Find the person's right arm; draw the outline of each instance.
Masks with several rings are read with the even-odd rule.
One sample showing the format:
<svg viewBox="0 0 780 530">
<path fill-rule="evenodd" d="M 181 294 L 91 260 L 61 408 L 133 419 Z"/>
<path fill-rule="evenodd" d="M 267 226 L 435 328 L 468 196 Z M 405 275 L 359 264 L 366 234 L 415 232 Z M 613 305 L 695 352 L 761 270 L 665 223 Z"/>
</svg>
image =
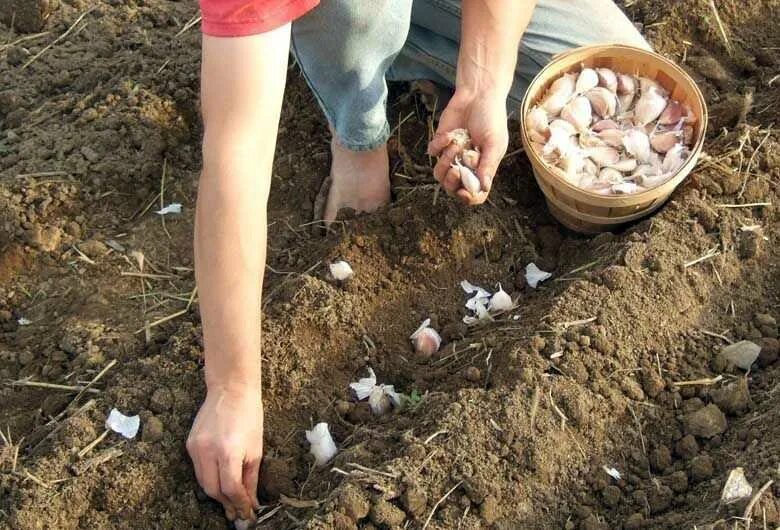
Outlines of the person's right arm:
<svg viewBox="0 0 780 530">
<path fill-rule="evenodd" d="M 252 507 L 257 504 L 256 493 L 262 449 L 262 417 L 260 352 L 261 344 L 260 320 L 262 283 L 266 253 L 266 209 L 288 58 L 290 23 L 277 29 L 252 36 L 222 38 L 204 35 L 202 59 L 203 167 L 199 185 L 195 225 L 195 263 L 203 330 L 207 394 L 194 422 L 187 444 L 198 481 L 206 493 L 223 504 L 228 518 L 252 519 Z"/>
</svg>

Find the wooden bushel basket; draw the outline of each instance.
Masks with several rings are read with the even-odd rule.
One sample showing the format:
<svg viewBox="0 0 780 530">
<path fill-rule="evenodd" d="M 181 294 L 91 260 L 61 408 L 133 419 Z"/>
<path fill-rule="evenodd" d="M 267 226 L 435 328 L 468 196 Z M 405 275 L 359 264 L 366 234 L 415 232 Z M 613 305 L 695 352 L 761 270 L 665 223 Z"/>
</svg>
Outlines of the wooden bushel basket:
<svg viewBox="0 0 780 530">
<path fill-rule="evenodd" d="M 593 234 L 612 230 L 650 214 L 661 206 L 695 166 L 702 150 L 708 118 L 706 105 L 702 94 L 693 80 L 680 67 L 658 54 L 632 46 L 616 44 L 605 44 L 577 48 L 556 56 L 532 81 L 522 102 L 520 116 L 522 143 L 532 166 L 535 177 L 545 196 L 550 212 L 566 227 L 582 233 Z M 578 188 L 565 179 L 561 170 L 545 162 L 532 147 L 525 126 L 525 118 L 530 108 L 538 102 L 553 82 L 565 73 L 580 71 L 583 65 L 587 67 L 606 67 L 622 73 L 635 74 L 654 79 L 669 92 L 671 98 L 689 106 L 696 118 L 691 154 L 682 167 L 674 176 L 660 186 L 640 193 L 625 195 L 604 196 Z"/>
</svg>

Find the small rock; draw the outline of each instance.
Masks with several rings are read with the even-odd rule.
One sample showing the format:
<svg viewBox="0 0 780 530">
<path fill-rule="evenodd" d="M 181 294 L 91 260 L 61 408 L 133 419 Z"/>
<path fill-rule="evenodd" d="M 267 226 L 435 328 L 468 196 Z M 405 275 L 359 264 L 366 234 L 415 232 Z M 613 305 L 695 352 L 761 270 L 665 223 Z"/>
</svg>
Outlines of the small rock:
<svg viewBox="0 0 780 530">
<path fill-rule="evenodd" d="M 344 416 L 348 414 L 351 410 L 353 406 L 351 402 L 343 400 L 337 400 L 335 404 L 335 410 L 340 416 Z"/>
<path fill-rule="evenodd" d="M 18 353 L 18 360 L 21 365 L 25 366 L 31 364 L 35 360 L 35 356 L 33 352 L 28 350 L 24 350 Z"/>
<path fill-rule="evenodd" d="M 761 350 L 757 360 L 758 364 L 761 368 L 765 368 L 776 362 L 780 356 L 780 341 L 775 338 L 769 338 L 767 337 L 760 340 Z"/>
<path fill-rule="evenodd" d="M 754 316 L 754 322 L 757 327 L 761 327 L 765 326 L 772 327 L 777 327 L 777 322 L 775 318 L 770 315 L 766 313 L 756 313 Z"/>
<path fill-rule="evenodd" d="M 721 502 L 725 505 L 731 504 L 750 497 L 752 493 L 752 487 L 745 477 L 743 467 L 736 467 L 729 474 L 721 494 Z"/>
<path fill-rule="evenodd" d="M 170 390 L 164 387 L 160 387 L 154 391 L 150 399 L 149 408 L 154 412 L 158 414 L 166 412 L 173 406 L 173 398 Z"/>
<path fill-rule="evenodd" d="M 761 347 L 751 341 L 744 340 L 724 347 L 720 352 L 720 356 L 736 366 L 747 371 L 760 353 Z"/>
<path fill-rule="evenodd" d="M 713 402 L 723 411 L 728 414 L 737 415 L 744 413 L 749 408 L 750 399 L 747 379 L 743 377 L 732 383 L 710 391 L 710 396 Z"/>
<path fill-rule="evenodd" d="M 159 441 L 162 437 L 164 429 L 162 421 L 156 416 L 150 416 L 144 423 L 141 437 L 142 441 L 152 443 Z"/>
<path fill-rule="evenodd" d="M 727 421 L 724 414 L 716 404 L 710 404 L 694 412 L 688 414 L 684 416 L 683 422 L 686 433 L 701 437 L 708 438 L 721 434 L 727 429 Z"/>
<path fill-rule="evenodd" d="M 496 498 L 492 495 L 488 495 L 480 506 L 480 514 L 487 524 L 491 525 L 498 519 L 500 507 Z"/>
<path fill-rule="evenodd" d="M 372 522 L 377 525 L 385 525 L 392 528 L 401 525 L 405 519 L 405 515 L 402 510 L 390 503 L 384 500 L 380 500 L 371 507 L 369 515 Z"/>
<path fill-rule="evenodd" d="M 479 382 L 481 379 L 481 371 L 476 367 L 472 366 L 465 369 L 463 373 L 464 378 L 469 381 L 474 382 Z"/>
<path fill-rule="evenodd" d="M 713 459 L 708 455 L 701 455 L 693 458 L 690 463 L 690 473 L 693 480 L 697 482 L 709 479 L 714 474 L 714 466 Z"/>
<path fill-rule="evenodd" d="M 427 495 L 424 489 L 416 485 L 410 485 L 405 490 L 402 496 L 402 501 L 404 506 L 410 515 L 416 518 L 421 518 L 426 514 L 427 502 Z"/>
</svg>

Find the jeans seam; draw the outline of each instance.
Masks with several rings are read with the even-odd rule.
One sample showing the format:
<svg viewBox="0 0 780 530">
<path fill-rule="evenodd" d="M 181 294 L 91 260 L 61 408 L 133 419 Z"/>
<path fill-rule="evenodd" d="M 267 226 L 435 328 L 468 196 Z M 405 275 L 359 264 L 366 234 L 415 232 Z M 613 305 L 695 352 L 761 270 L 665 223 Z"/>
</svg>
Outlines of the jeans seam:
<svg viewBox="0 0 780 530">
<path fill-rule="evenodd" d="M 429 3 L 434 5 L 442 10 L 460 18 L 462 10 L 458 7 L 453 5 L 452 3 L 445 0 L 428 0 Z"/>
<path fill-rule="evenodd" d="M 420 47 L 413 43 L 407 41 L 405 47 L 416 54 L 428 60 L 434 67 L 434 69 L 437 64 L 440 68 L 452 70 L 452 73 L 456 73 L 457 69 L 456 66 L 451 65 L 447 62 L 443 61 L 427 52 Z"/>
</svg>

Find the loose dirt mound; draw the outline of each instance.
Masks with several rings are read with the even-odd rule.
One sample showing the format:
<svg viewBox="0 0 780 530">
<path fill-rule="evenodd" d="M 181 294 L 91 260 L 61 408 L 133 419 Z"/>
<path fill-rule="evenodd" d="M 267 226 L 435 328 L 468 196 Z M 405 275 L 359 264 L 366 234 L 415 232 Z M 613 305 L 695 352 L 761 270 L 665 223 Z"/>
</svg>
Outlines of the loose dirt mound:
<svg viewBox="0 0 780 530">
<path fill-rule="evenodd" d="M 561 229 L 549 215 L 523 155 L 512 146 L 489 206 L 466 210 L 436 191 L 425 152 L 429 116 L 400 86 L 389 111 L 398 127 L 392 140 L 394 203 L 377 214 L 347 219 L 328 235 L 312 234 L 310 212 L 329 159 L 325 124 L 297 70 L 291 66 L 274 176 L 264 322 L 264 396 L 266 407 L 263 528 L 421 528 L 502 528 L 731 528 L 745 523 L 745 502 L 720 507 L 720 493 L 729 470 L 741 465 L 754 491 L 774 480 L 747 512 L 756 528 L 780 525 L 780 407 L 778 345 L 780 137 L 777 133 L 780 37 L 772 21 L 780 19 L 778 1 L 717 2 L 720 24 L 708 2 L 654 1 L 630 2 L 629 13 L 661 52 L 685 65 L 706 93 L 714 121 L 700 166 L 658 214 L 620 233 L 585 238 Z M 0 390 L 0 526 L 11 528 L 225 528 L 223 515 L 196 487 L 183 442 L 204 392 L 198 307 L 192 299 L 191 227 L 199 160 L 198 30 L 180 31 L 195 13 L 192 3 L 158 0 L 127 2 L 71 0 L 58 6 L 40 36 L 1 30 L 0 62 L 0 126 L 0 376 L 6 383 Z M 499 282 L 519 300 L 517 309 L 484 326 L 464 326 L 462 279 L 493 289 Z M 346 391 L 369 368 L 410 398 L 400 412 L 376 419 Z M 313 469 L 303 431 L 318 421 L 328 421 L 341 452 L 327 469 Z M 407 336 L 428 316 L 444 336 L 443 352 L 431 359 L 416 358 Z M 745 338 L 762 346 L 758 361 L 747 375 L 718 355 L 723 346 Z M 102 432 L 110 408 L 141 414 L 142 432 L 133 442 Z M 350 261 L 357 275 L 343 287 L 328 279 L 325 264 L 339 257 Z M 535 290 L 525 285 L 524 268 L 531 261 L 555 276 Z M 160 219 L 153 211 L 170 202 L 184 203 L 184 214 Z M 43 49 L 95 5 L 60 43 Z M 66 387 L 81 387 L 100 378 L 79 395 Z M 30 381 L 67 386 L 34 388 Z M 619 471 L 620 479 L 610 478 L 603 466 Z"/>
</svg>

